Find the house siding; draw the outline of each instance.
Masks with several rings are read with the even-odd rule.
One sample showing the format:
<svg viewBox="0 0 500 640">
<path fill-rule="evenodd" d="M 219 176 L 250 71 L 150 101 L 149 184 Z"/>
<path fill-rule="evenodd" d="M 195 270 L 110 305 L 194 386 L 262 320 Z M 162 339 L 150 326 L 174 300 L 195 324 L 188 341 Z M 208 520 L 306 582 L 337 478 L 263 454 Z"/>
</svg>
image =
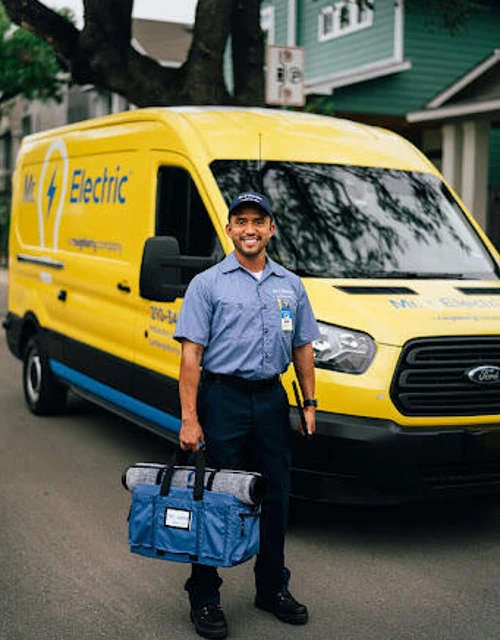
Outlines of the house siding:
<svg viewBox="0 0 500 640">
<path fill-rule="evenodd" d="M 306 48 L 306 77 L 308 81 L 370 64 L 393 57 L 394 51 L 394 33 L 395 11 L 394 0 L 375 0 L 375 7 L 373 24 L 365 29 L 321 42 L 318 39 L 318 20 L 322 9 L 332 5 L 332 1 L 324 1 L 304 0 L 301 4 L 300 20 L 301 26 L 298 44 Z"/>
<path fill-rule="evenodd" d="M 275 27 L 274 40 L 274 45 L 287 45 L 288 42 L 287 37 L 288 7 L 288 0 L 265 0 L 261 5 L 261 10 L 269 6 L 273 6 L 275 10 L 274 15 L 274 23 Z"/>
<path fill-rule="evenodd" d="M 471 17 L 464 32 L 454 36 L 441 30 L 430 30 L 427 24 L 428 16 L 421 10 L 413 9 L 405 14 L 404 41 L 404 59 L 411 61 L 412 69 L 391 76 L 335 90 L 329 107 L 340 111 L 392 115 L 397 116 L 421 109 L 440 92 L 455 82 L 500 46 L 500 7 L 493 7 Z"/>
</svg>

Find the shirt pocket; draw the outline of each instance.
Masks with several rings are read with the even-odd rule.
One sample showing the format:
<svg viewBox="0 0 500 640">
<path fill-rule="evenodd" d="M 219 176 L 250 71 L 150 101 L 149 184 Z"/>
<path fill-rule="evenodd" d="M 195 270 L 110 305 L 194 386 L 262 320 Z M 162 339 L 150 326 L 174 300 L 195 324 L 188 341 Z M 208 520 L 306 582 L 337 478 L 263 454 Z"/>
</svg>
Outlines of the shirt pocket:
<svg viewBox="0 0 500 640">
<path fill-rule="evenodd" d="M 218 302 L 217 311 L 213 328 L 215 334 L 222 333 L 224 337 L 228 337 L 241 334 L 245 327 L 248 315 L 246 306 L 243 302 L 232 300 L 223 299 Z"/>
</svg>

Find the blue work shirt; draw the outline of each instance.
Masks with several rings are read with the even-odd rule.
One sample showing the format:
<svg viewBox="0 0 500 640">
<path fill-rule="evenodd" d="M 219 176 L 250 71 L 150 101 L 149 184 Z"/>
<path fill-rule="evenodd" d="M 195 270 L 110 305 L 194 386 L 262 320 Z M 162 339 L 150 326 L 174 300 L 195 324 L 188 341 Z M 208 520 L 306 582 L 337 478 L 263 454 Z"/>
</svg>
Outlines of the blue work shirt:
<svg viewBox="0 0 500 640">
<path fill-rule="evenodd" d="M 319 338 L 319 330 L 303 285 L 299 277 L 276 263 L 268 257 L 260 281 L 240 264 L 233 252 L 221 262 L 195 277 L 188 287 L 173 337 L 179 341 L 186 339 L 205 347 L 202 364 L 205 369 L 215 373 L 235 375 L 251 380 L 265 379 L 284 372 L 291 362 L 292 349 L 305 345 Z"/>
</svg>

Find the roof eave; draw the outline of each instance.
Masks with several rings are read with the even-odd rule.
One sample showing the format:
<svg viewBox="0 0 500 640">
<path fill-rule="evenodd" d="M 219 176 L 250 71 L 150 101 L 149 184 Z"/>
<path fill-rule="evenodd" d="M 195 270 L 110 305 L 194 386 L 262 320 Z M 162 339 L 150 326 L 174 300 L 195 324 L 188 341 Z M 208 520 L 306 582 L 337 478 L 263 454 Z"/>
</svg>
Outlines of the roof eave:
<svg viewBox="0 0 500 640">
<path fill-rule="evenodd" d="M 406 117 L 407 121 L 411 123 L 429 122 L 433 121 L 437 122 L 452 119 L 458 119 L 466 117 L 479 115 L 496 111 L 500 112 L 500 99 L 496 99 L 475 103 L 469 103 L 461 105 L 455 105 L 447 107 L 428 109 L 421 111 L 409 112 Z"/>
</svg>

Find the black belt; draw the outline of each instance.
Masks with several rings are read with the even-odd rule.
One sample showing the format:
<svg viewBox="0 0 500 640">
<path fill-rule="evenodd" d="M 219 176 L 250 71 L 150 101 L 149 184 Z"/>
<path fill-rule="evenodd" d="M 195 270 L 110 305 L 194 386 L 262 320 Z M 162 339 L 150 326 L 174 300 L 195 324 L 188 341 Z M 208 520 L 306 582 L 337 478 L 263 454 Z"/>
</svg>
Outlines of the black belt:
<svg viewBox="0 0 500 640">
<path fill-rule="evenodd" d="M 215 382 L 226 384 L 245 390 L 252 391 L 256 391 L 273 388 L 280 383 L 280 376 L 276 375 L 270 378 L 255 380 L 250 380 L 234 375 L 214 373 L 203 369 L 202 378 Z"/>
</svg>

